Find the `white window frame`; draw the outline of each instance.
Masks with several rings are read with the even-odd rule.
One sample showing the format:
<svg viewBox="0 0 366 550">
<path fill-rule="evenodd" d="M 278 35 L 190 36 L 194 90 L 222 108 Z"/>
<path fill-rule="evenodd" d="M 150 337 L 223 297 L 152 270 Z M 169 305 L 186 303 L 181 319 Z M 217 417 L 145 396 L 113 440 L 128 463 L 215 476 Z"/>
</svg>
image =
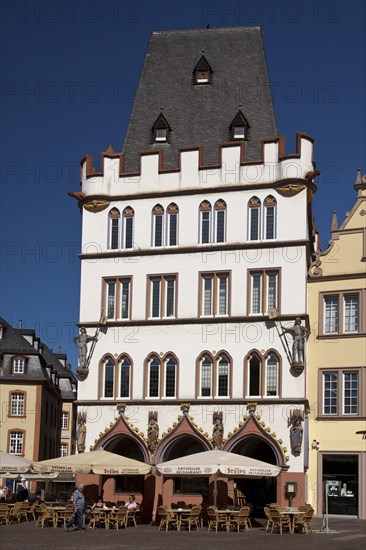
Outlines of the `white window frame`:
<svg viewBox="0 0 366 550">
<path fill-rule="evenodd" d="M 155 357 L 153 357 L 149 360 L 148 364 L 148 368 L 147 387 L 147 398 L 153 400 L 160 399 L 161 376 L 161 361 Z M 150 396 L 151 390 L 150 384 L 151 380 L 151 370 L 152 362 L 156 361 L 158 365 L 157 366 L 158 377 L 157 384 L 157 395 L 155 396 Z"/>
<path fill-rule="evenodd" d="M 106 300 L 105 307 L 106 315 L 108 320 L 115 320 L 116 316 L 117 289 L 117 280 L 106 280 L 105 283 L 106 287 L 105 300 Z M 111 289 L 114 285 L 114 297 L 110 292 L 110 287 Z M 111 316 L 110 311 L 110 305 L 112 309 L 112 302 L 113 304 L 113 313 Z"/>
<path fill-rule="evenodd" d="M 343 370 L 342 373 L 342 412 L 344 416 L 351 417 L 356 417 L 359 415 L 360 403 L 359 401 L 360 397 L 360 377 L 358 371 L 349 370 Z M 346 375 L 356 375 L 356 390 L 357 394 L 356 398 L 357 398 L 356 412 L 346 412 L 346 383 L 345 381 Z M 351 402 L 348 406 L 352 408 Z M 350 401 L 352 401 L 352 396 L 350 396 Z M 351 390 L 352 392 L 352 387 Z"/>
<path fill-rule="evenodd" d="M 13 361 L 13 374 L 24 374 L 25 370 L 25 359 L 21 358 L 14 358 Z"/>
<path fill-rule="evenodd" d="M 199 365 L 199 397 L 203 399 L 212 399 L 213 395 L 214 371 L 214 361 L 208 356 L 207 356 L 211 363 L 210 386 L 210 394 L 206 396 L 203 396 L 202 392 L 203 388 L 202 383 L 202 375 L 203 363 L 206 356 L 202 356 L 200 360 Z"/>
<path fill-rule="evenodd" d="M 155 141 L 158 142 L 166 142 L 167 140 L 167 128 L 156 128 L 155 133 Z"/>
<path fill-rule="evenodd" d="M 230 298 L 231 272 L 200 272 L 200 307 L 199 309 L 200 317 L 206 318 L 215 317 L 228 317 L 230 310 Z M 222 279 L 226 280 L 225 293 L 225 313 L 220 312 L 220 287 Z M 206 281 L 211 281 L 210 298 L 210 313 L 205 311 L 206 299 Z"/>
<path fill-rule="evenodd" d="M 164 399 L 174 399 L 178 396 L 176 396 L 177 390 L 177 362 L 175 358 L 171 356 L 170 356 L 165 359 L 163 366 L 163 395 Z M 174 394 L 171 396 L 167 396 L 167 369 L 169 360 L 175 361 L 174 362 Z"/>
<path fill-rule="evenodd" d="M 204 201 L 202 202 L 206 202 L 210 205 L 210 209 L 203 210 L 202 211 L 200 207 L 199 214 L 199 243 L 203 245 L 211 244 L 212 242 L 212 222 L 213 218 L 212 213 L 212 208 L 211 203 L 208 202 L 210 201 Z M 204 213 L 208 215 L 208 220 L 204 220 L 207 221 L 208 229 L 208 240 L 207 242 L 203 242 L 203 217 Z"/>
<path fill-rule="evenodd" d="M 339 399 L 340 385 L 339 372 L 336 370 L 329 371 L 324 371 L 322 374 L 322 412 L 323 416 L 331 417 L 335 417 L 339 416 Z M 336 405 L 336 412 L 325 412 L 325 408 L 326 404 L 325 401 L 326 397 L 325 394 L 326 390 L 325 385 L 325 377 L 331 375 L 336 375 L 336 388 L 330 388 L 329 391 L 331 395 L 332 390 L 336 389 L 336 399 L 335 397 Z M 334 399 L 330 394 L 329 399 Z M 330 407 L 333 405 L 330 403 Z M 332 385 L 333 383 L 335 381 L 332 381 Z"/>
<path fill-rule="evenodd" d="M 280 275 L 280 271 L 277 267 L 273 269 L 253 270 L 249 270 L 249 277 L 248 281 L 250 301 L 250 306 L 248 314 L 252 316 L 263 315 L 267 315 L 269 309 L 276 309 L 280 312 L 280 294 L 279 289 L 281 282 Z M 260 281 L 259 290 L 259 311 L 253 311 L 254 299 L 254 277 L 258 277 Z M 275 308 L 271 307 L 274 305 L 269 303 L 269 292 L 270 288 L 269 283 L 269 277 L 275 276 Z"/>
<path fill-rule="evenodd" d="M 21 417 L 25 416 L 25 394 L 22 392 L 12 392 L 11 395 L 10 412 L 10 416 L 21 416 Z"/>
<path fill-rule="evenodd" d="M 258 206 L 252 206 L 248 203 L 248 239 L 246 239 L 250 242 L 257 242 L 261 240 L 261 209 L 262 205 L 260 201 L 260 203 Z M 257 238 L 253 238 L 253 240 L 251 236 L 252 234 L 252 215 L 254 211 L 258 211 L 257 232 Z"/>
<path fill-rule="evenodd" d="M 66 443 L 61 443 L 60 446 L 60 457 L 64 457 L 68 456 L 68 447 Z"/>
<path fill-rule="evenodd" d="M 227 207 L 223 208 L 216 208 L 216 204 L 214 210 L 214 242 L 219 244 L 222 243 L 226 243 L 227 241 Z M 223 213 L 223 240 L 219 240 L 218 237 L 218 223 L 219 213 Z"/>
<path fill-rule="evenodd" d="M 263 371 L 262 373 L 263 367 L 262 360 L 259 354 L 253 354 L 252 356 L 248 358 L 247 365 L 247 398 L 260 398 L 262 397 L 261 392 Z M 258 385 L 259 393 L 255 395 L 250 393 L 251 375 L 251 367 L 250 363 L 254 356 L 258 359 L 259 363 L 259 383 Z"/>
<path fill-rule="evenodd" d="M 12 431 L 14 432 L 11 431 L 9 435 L 9 454 L 19 455 L 23 455 L 24 439 L 24 432 Z"/>
<path fill-rule="evenodd" d="M 243 125 L 235 125 L 234 127 L 233 138 L 236 139 L 244 139 L 245 137 L 245 126 Z"/>
<path fill-rule="evenodd" d="M 353 293 L 349 292 L 351 293 L 344 293 L 343 296 L 343 332 L 346 334 L 355 334 L 359 333 L 360 323 L 360 297 L 359 293 Z M 353 299 L 351 298 L 356 298 L 357 308 L 357 313 L 355 317 L 354 316 L 356 327 L 358 327 L 354 330 L 350 330 L 345 327 L 347 327 L 346 322 L 347 324 L 346 311 L 346 301 L 349 299 Z M 339 307 L 339 301 L 338 303 L 338 309 Z"/>
<path fill-rule="evenodd" d="M 131 398 L 131 379 L 132 367 L 132 363 L 129 357 L 124 356 L 123 355 L 118 364 L 118 398 L 123 399 L 130 400 Z M 128 396 L 124 395 L 123 397 L 121 394 L 121 389 L 122 369 L 123 365 L 122 364 L 125 359 L 127 361 L 129 365 L 128 370 L 129 373 L 128 378 Z"/>
<path fill-rule="evenodd" d="M 121 246 L 121 213 L 118 208 L 113 208 L 109 211 L 108 216 L 108 250 L 120 250 Z M 117 247 L 112 248 L 113 232 L 113 220 L 117 220 Z M 118 217 L 111 217 L 111 213 L 113 209 L 114 210 L 118 211 L 119 215 Z"/>
<path fill-rule="evenodd" d="M 126 215 L 125 213 L 126 209 L 124 209 L 122 216 L 122 243 L 123 249 L 130 250 L 134 249 L 134 231 L 135 227 L 134 218 L 134 212 L 132 216 L 130 215 Z M 131 241 L 131 246 L 127 246 L 126 240 L 127 238 L 127 220 L 132 220 L 132 229 L 131 234 L 132 232 Z"/>
<path fill-rule="evenodd" d="M 132 276 L 123 276 L 115 279 L 103 279 L 104 307 L 104 311 L 108 322 L 109 321 L 114 321 L 119 320 L 126 321 L 131 320 L 131 313 L 132 309 L 131 305 L 132 295 Z M 124 285 L 127 285 L 128 293 L 128 299 L 127 316 L 122 316 L 122 308 L 124 300 Z M 111 309 L 113 307 L 113 316 L 109 310 L 110 294 L 110 289 L 114 284 L 114 294 L 113 301 L 111 297 Z"/>
<path fill-rule="evenodd" d="M 152 247 L 155 248 L 160 248 L 164 247 L 164 223 L 165 213 L 164 208 L 161 213 L 155 213 L 153 210 L 152 215 Z M 156 227 L 157 219 L 161 219 L 161 244 L 156 244 Z"/>
<path fill-rule="evenodd" d="M 339 312 L 340 314 L 339 305 L 340 298 L 338 294 L 328 295 L 323 297 L 323 334 L 339 334 L 339 327 L 340 319 Z M 336 323 L 333 330 L 328 330 L 332 328 L 332 316 L 329 317 L 330 320 L 329 325 L 329 329 L 327 330 L 328 327 L 327 322 L 327 302 L 329 302 L 334 299 L 336 303 L 336 309 L 333 311 L 336 311 Z M 333 309 L 329 312 L 332 313 Z"/>
<path fill-rule="evenodd" d="M 148 319 L 154 320 L 155 319 L 172 319 L 177 317 L 177 274 L 158 275 L 148 275 L 148 295 L 149 299 L 148 308 Z M 159 282 L 159 291 L 158 304 L 159 314 L 153 316 L 154 282 Z M 168 297 L 169 283 L 173 282 L 173 313 L 168 316 Z"/>
<path fill-rule="evenodd" d="M 179 237 L 179 210 L 176 211 L 178 212 L 169 212 L 169 206 L 168 206 L 166 214 L 167 218 L 166 227 L 166 237 L 165 241 L 167 246 L 172 247 L 178 246 L 179 242 L 178 235 Z M 175 233 L 176 231 L 175 237 L 176 243 L 174 244 L 171 243 L 170 234 L 171 228 L 171 224 L 172 216 L 176 216 L 176 226 Z"/>
<path fill-rule="evenodd" d="M 68 430 L 69 428 L 69 413 L 66 411 L 62 411 L 61 414 L 61 423 L 60 421 L 61 426 L 61 430 Z"/>
<path fill-rule="evenodd" d="M 264 225 L 263 230 L 263 239 L 269 241 L 276 240 L 277 236 L 276 232 L 277 226 L 277 205 L 264 205 L 264 209 L 263 222 Z M 268 226 L 267 228 L 268 218 L 268 209 L 271 209 L 269 208 L 273 208 L 273 237 L 267 237 L 267 232 Z"/>
<path fill-rule="evenodd" d="M 216 357 L 215 359 L 215 363 L 214 367 L 216 372 L 216 391 L 215 398 L 220 399 L 224 399 L 229 397 L 230 395 L 230 361 L 229 357 L 225 354 L 224 353 L 219 355 L 216 360 Z M 219 395 L 219 389 L 220 367 L 220 361 L 224 358 L 225 358 L 227 362 L 227 391 L 226 395 Z"/>
<path fill-rule="evenodd" d="M 125 320 L 130 320 L 131 316 L 131 285 L 132 287 L 131 277 L 122 277 L 118 279 L 119 290 L 119 294 L 118 315 L 118 319 Z M 124 285 L 127 285 L 128 293 L 127 316 L 123 316 L 123 310 L 122 312 L 124 297 Z"/>
<path fill-rule="evenodd" d="M 264 393 L 266 397 L 271 398 L 278 398 L 279 396 L 279 375 L 280 365 L 278 357 L 274 354 L 271 354 L 266 357 L 265 362 L 265 384 Z M 276 392 L 273 396 L 268 393 L 268 364 L 271 357 L 275 358 L 276 362 Z"/>
<path fill-rule="evenodd" d="M 106 358 L 108 359 L 105 359 L 102 366 L 103 370 L 102 383 L 102 399 L 105 400 L 111 400 L 115 399 L 116 390 L 115 385 L 115 372 L 116 366 L 112 359 L 110 358 Z M 105 385 L 106 379 L 106 370 L 107 366 L 110 367 L 113 365 L 113 380 L 112 396 L 107 396 L 105 395 L 106 391 Z M 111 361 L 112 365 L 107 365 Z"/>
</svg>

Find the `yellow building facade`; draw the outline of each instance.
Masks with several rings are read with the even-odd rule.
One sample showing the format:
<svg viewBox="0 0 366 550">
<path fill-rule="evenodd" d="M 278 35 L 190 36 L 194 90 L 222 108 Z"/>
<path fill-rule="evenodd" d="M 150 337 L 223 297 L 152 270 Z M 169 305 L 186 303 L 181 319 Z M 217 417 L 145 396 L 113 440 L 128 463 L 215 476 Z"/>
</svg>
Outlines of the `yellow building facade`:
<svg viewBox="0 0 366 550">
<path fill-rule="evenodd" d="M 325 512 L 326 506 L 329 514 L 350 515 L 366 519 L 366 303 L 366 178 L 358 172 L 354 187 L 358 195 L 351 211 L 347 213 L 344 222 L 338 227 L 336 212 L 333 216 L 331 239 L 326 250 L 318 254 L 309 271 L 308 298 L 311 333 L 308 343 L 308 388 L 307 393 L 310 405 L 308 490 L 307 501 L 311 503 L 319 515 Z"/>
</svg>

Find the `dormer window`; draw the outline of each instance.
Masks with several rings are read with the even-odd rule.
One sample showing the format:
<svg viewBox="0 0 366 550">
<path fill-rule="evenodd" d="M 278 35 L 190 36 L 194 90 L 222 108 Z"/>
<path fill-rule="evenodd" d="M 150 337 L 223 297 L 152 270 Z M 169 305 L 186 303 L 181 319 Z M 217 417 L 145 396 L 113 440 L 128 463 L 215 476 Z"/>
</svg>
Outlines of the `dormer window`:
<svg viewBox="0 0 366 550">
<path fill-rule="evenodd" d="M 156 131 L 156 136 L 155 140 L 157 141 L 164 142 L 167 140 L 167 130 L 164 128 L 157 128 Z"/>
<path fill-rule="evenodd" d="M 209 84 L 211 80 L 212 69 L 204 56 L 201 56 L 201 57 L 194 69 L 193 74 L 194 72 L 194 83 L 197 84 Z"/>
<path fill-rule="evenodd" d="M 230 138 L 234 140 L 240 140 L 247 139 L 247 133 L 249 126 L 249 124 L 240 109 L 232 121 L 230 125 Z"/>
<path fill-rule="evenodd" d="M 154 123 L 152 129 L 153 138 L 153 142 L 159 142 L 159 143 L 168 141 L 168 136 L 171 129 L 166 119 L 161 112 L 160 114 Z"/>
<path fill-rule="evenodd" d="M 235 126 L 234 129 L 234 136 L 233 134 L 234 139 L 243 139 L 245 136 L 245 127 L 243 126 Z"/>
</svg>

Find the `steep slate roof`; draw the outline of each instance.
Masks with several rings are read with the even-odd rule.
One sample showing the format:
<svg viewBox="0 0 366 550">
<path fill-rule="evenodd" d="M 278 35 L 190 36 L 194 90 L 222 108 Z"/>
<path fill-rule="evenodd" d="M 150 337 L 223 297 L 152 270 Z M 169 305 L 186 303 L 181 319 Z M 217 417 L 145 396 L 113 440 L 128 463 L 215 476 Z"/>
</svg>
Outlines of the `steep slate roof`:
<svg viewBox="0 0 366 550">
<path fill-rule="evenodd" d="M 6 356 L 22 355 L 34 357 L 28 363 L 26 373 L 17 375 L 11 375 L 9 371 L 10 363 L 8 362 L 8 368 L 3 369 L 2 378 L 19 380 L 23 379 L 32 380 L 50 380 L 45 369 L 46 365 L 52 365 L 53 369 L 60 378 L 60 388 L 63 399 L 75 399 L 75 395 L 70 384 L 78 382 L 75 376 L 69 369 L 66 369 L 56 355 L 45 344 L 41 344 L 41 349 L 38 351 L 28 342 L 24 335 L 28 335 L 35 336 L 35 331 L 31 329 L 18 329 L 14 328 L 4 319 L 0 316 L 0 322 L 4 327 L 3 337 L 0 343 L 0 356 Z"/>
<path fill-rule="evenodd" d="M 164 149 L 164 168 L 173 168 L 177 166 L 178 147 L 203 145 L 203 164 L 214 164 L 218 162 L 218 143 L 230 141 L 229 125 L 240 108 L 250 125 L 249 141 L 245 142 L 245 157 L 249 160 L 260 158 L 260 145 L 263 138 L 277 136 L 276 124 L 260 27 L 226 27 L 228 28 L 167 31 L 152 32 L 123 148 L 125 155 L 125 171 L 137 171 L 138 152 L 154 149 Z M 168 143 L 152 143 L 152 126 L 161 111 L 171 127 Z M 194 85 L 193 70 L 203 54 L 212 68 L 211 83 Z"/>
<path fill-rule="evenodd" d="M 35 349 L 21 334 L 19 329 L 15 329 L 4 319 L 0 316 L 0 322 L 4 327 L 4 333 L 3 338 L 0 342 L 0 353 L 24 354 L 28 354 L 37 355 L 37 351 Z"/>
</svg>

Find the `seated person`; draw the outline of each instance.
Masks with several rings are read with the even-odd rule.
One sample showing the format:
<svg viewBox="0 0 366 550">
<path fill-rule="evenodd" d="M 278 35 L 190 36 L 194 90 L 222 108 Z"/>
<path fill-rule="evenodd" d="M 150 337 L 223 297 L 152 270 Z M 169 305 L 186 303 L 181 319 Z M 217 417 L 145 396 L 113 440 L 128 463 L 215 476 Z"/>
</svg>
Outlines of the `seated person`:
<svg viewBox="0 0 366 550">
<path fill-rule="evenodd" d="M 95 510 L 93 509 L 103 508 L 105 506 L 104 503 L 103 498 L 100 494 L 97 499 L 95 503 L 93 504 L 92 509 Z"/>
<path fill-rule="evenodd" d="M 128 502 L 126 504 L 127 509 L 129 513 L 132 513 L 138 510 L 139 506 L 137 502 L 135 501 L 135 497 L 134 495 L 130 495 L 128 498 Z"/>
</svg>

